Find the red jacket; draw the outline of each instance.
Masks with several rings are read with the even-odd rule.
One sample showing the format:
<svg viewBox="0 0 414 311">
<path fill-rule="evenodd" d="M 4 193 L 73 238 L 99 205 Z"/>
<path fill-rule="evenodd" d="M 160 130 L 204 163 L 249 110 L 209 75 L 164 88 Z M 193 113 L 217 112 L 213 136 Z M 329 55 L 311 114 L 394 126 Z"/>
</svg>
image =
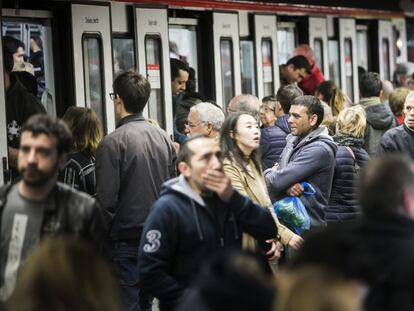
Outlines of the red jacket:
<svg viewBox="0 0 414 311">
<path fill-rule="evenodd" d="M 325 80 L 323 74 L 317 66 L 315 63 L 312 67 L 311 73 L 298 84 L 298 85 L 303 91 L 305 95 L 314 95 L 316 89 L 319 84 Z"/>
</svg>

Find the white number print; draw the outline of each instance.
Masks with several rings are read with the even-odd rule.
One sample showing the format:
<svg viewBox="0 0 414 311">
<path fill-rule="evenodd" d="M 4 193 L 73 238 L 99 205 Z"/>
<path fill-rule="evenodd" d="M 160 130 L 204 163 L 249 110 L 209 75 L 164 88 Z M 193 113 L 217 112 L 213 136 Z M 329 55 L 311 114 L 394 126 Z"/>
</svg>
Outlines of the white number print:
<svg viewBox="0 0 414 311">
<path fill-rule="evenodd" d="M 161 244 L 160 240 L 162 235 L 161 236 L 161 232 L 157 230 L 151 230 L 147 232 L 146 237 L 149 243 L 146 243 L 143 248 L 144 252 L 149 253 L 153 253 L 157 251 L 160 248 Z"/>
</svg>

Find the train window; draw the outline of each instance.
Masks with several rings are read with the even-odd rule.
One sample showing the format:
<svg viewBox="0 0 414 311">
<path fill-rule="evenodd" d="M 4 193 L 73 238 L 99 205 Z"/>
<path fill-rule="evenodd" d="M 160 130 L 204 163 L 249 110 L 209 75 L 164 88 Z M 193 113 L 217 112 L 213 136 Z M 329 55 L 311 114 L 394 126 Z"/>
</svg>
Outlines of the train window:
<svg viewBox="0 0 414 311">
<path fill-rule="evenodd" d="M 383 79 L 386 80 L 390 80 L 390 48 L 389 39 L 387 38 L 383 38 L 382 41 L 382 60 L 384 68 L 384 75 Z"/>
<path fill-rule="evenodd" d="M 263 38 L 262 41 L 261 46 L 262 58 L 263 80 L 263 86 L 264 96 L 272 95 L 274 94 L 273 83 L 273 69 L 272 58 L 273 60 L 272 51 L 272 42 L 270 38 Z"/>
<path fill-rule="evenodd" d="M 369 40 L 368 35 L 368 30 L 369 29 L 366 28 L 362 29 L 357 29 L 356 39 L 357 41 L 357 61 L 358 67 L 361 67 L 367 71 L 368 71 L 368 44 Z"/>
<path fill-rule="evenodd" d="M 197 80 L 198 72 L 197 45 L 197 31 L 196 26 L 192 25 L 169 25 L 169 40 L 170 58 L 177 58 L 183 61 L 188 63 L 196 72 L 196 80 L 197 82 L 196 87 L 198 91 L 198 78 Z"/>
<path fill-rule="evenodd" d="M 277 32 L 278 54 L 278 63 L 281 64 L 286 64 L 286 63 L 290 57 L 292 52 L 296 46 L 295 29 L 293 25 L 288 25 L 284 26 L 284 24 L 280 24 L 279 23 Z"/>
<path fill-rule="evenodd" d="M 323 40 L 320 38 L 315 38 L 313 43 L 314 49 L 314 53 L 317 67 L 323 72 L 324 67 L 323 56 Z"/>
<path fill-rule="evenodd" d="M 346 84 L 347 94 L 349 98 L 354 98 L 353 77 L 353 63 L 352 46 L 352 42 L 351 38 L 345 38 L 344 44 L 345 54 L 345 70 Z"/>
<path fill-rule="evenodd" d="M 126 71 L 135 69 L 135 57 L 134 44 L 133 39 L 129 38 L 113 38 L 113 50 L 114 62 L 113 67 L 114 75 Z"/>
<path fill-rule="evenodd" d="M 328 42 L 329 67 L 329 75 L 336 85 L 341 85 L 340 75 L 340 71 L 339 50 L 339 45 L 338 41 L 333 39 L 329 39 Z"/>
<path fill-rule="evenodd" d="M 151 95 L 149 99 L 148 108 L 148 116 L 149 118 L 157 121 L 162 128 L 166 129 L 165 115 L 165 111 L 163 105 L 162 79 L 161 72 L 161 66 L 162 48 L 160 36 L 150 35 L 145 36 L 146 69 L 147 77 L 151 85 Z"/>
<path fill-rule="evenodd" d="M 7 20 L 2 23 L 2 34 L 5 36 L 11 36 L 23 42 L 25 46 L 24 57 L 24 63 L 19 66 L 15 66 L 14 70 L 24 70 L 33 74 L 36 79 L 36 84 L 30 91 L 39 98 L 49 114 L 55 115 L 54 96 L 54 79 L 53 66 L 52 43 L 52 31 L 49 20 L 44 20 L 36 22 L 32 21 L 28 23 L 11 21 Z"/>
<path fill-rule="evenodd" d="M 222 84 L 222 100 L 223 106 L 227 106 L 229 102 L 234 96 L 234 88 L 233 65 L 233 43 L 231 39 L 222 38 L 220 41 L 221 70 Z"/>
<path fill-rule="evenodd" d="M 97 34 L 84 34 L 82 39 L 84 71 L 85 95 L 85 100 L 86 106 L 94 110 L 100 119 L 102 124 L 106 124 L 105 115 L 105 101 L 104 88 L 103 67 L 102 38 Z"/>
<path fill-rule="evenodd" d="M 254 51 L 254 45 L 252 41 L 244 40 L 240 40 L 240 47 L 241 69 L 242 93 L 247 94 L 251 94 L 256 95 L 256 91 L 255 86 L 256 83 L 255 78 L 255 74 Z"/>
</svg>

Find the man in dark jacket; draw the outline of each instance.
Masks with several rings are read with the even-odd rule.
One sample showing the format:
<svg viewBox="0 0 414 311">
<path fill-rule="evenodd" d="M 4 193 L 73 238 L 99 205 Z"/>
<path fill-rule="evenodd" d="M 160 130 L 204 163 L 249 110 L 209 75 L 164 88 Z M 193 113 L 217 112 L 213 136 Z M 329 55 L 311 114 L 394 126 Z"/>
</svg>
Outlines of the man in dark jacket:
<svg viewBox="0 0 414 311">
<path fill-rule="evenodd" d="M 378 146 L 381 138 L 386 131 L 395 126 L 395 119 L 391 110 L 388 105 L 381 103 L 380 96 L 382 93 L 382 83 L 379 74 L 372 72 L 364 73 L 359 81 L 359 86 L 361 99 L 359 103 L 365 110 L 367 123 L 364 140 L 364 147 L 368 154 L 372 157 L 376 155 Z"/>
<path fill-rule="evenodd" d="M 18 156 L 18 168 L 23 180 L 0 188 L 0 305 L 9 298 L 14 289 L 18 269 L 31 253 L 40 240 L 60 234 L 73 235 L 93 240 L 101 247 L 106 232 L 101 211 L 97 206 L 94 199 L 63 184 L 57 182 L 58 169 L 63 167 L 70 144 L 71 135 L 63 122 L 45 115 L 34 115 L 22 126 L 20 145 Z"/>
<path fill-rule="evenodd" d="M 395 153 L 401 153 L 406 154 L 410 156 L 413 161 L 414 159 L 414 91 L 411 91 L 407 96 L 405 101 L 403 110 L 404 116 L 404 120 L 403 124 L 395 128 L 388 130 L 381 139 L 378 148 L 378 153 L 386 153 L 390 152 Z"/>
<path fill-rule="evenodd" d="M 137 277 L 137 256 L 138 246 L 144 222 L 152 205 L 158 197 L 162 183 L 174 175 L 174 159 L 175 155 L 173 145 L 165 131 L 146 122 L 142 114 L 151 92 L 150 83 L 142 76 L 132 71 L 123 73 L 116 78 L 113 85 L 114 91 L 111 95 L 114 101 L 116 115 L 119 120 L 116 130 L 104 138 L 98 148 L 96 157 L 97 197 L 106 214 L 109 231 L 109 241 L 111 245 L 111 255 L 121 286 L 121 298 L 124 310 L 140 310 L 139 291 Z"/>
<path fill-rule="evenodd" d="M 34 95 L 31 94 L 22 84 L 16 74 L 12 73 L 12 71 L 14 64 L 14 57 L 20 58 L 23 62 L 23 55 L 22 46 L 24 46 L 22 42 L 14 38 L 6 36 L 3 40 L 4 77 L 6 93 L 6 114 L 7 132 L 8 154 L 8 158 L 11 175 L 11 179 L 16 179 L 19 175 L 17 169 L 17 161 L 20 138 L 20 134 L 21 128 L 25 121 L 32 115 L 45 112 L 44 108 Z"/>
<path fill-rule="evenodd" d="M 287 145 L 283 151 L 278 165 L 264 172 L 266 180 L 270 185 L 270 194 L 276 201 L 288 195 L 293 196 L 299 196 L 307 211 L 311 220 L 311 227 L 316 226 L 325 226 L 325 209 L 328 202 L 333 178 L 335 157 L 337 148 L 331 137 L 327 134 L 327 130 L 324 126 L 320 126 L 324 115 L 324 110 L 319 100 L 313 96 L 306 95 L 295 98 L 291 104 L 289 122 L 291 130 L 291 134 L 287 136 Z M 299 184 L 302 182 L 309 182 L 316 190 L 316 195 L 302 195 L 304 188 Z"/>
<path fill-rule="evenodd" d="M 304 95 L 302 91 L 296 85 L 290 84 L 280 87 L 277 93 L 277 101 L 274 110 L 277 120 L 276 118 L 275 126 L 263 128 L 261 130 L 260 145 L 262 156 L 263 169 L 266 169 L 270 168 L 278 162 L 281 154 L 286 145 L 286 136 L 290 133 L 290 129 L 288 121 L 289 117 L 289 112 L 291 105 L 291 103 L 296 97 Z"/>
<path fill-rule="evenodd" d="M 222 168 L 221 153 L 217 142 L 213 139 L 201 136 L 196 136 L 188 139 L 182 146 L 178 158 L 178 168 L 181 174 L 178 178 L 171 180 L 164 184 L 160 199 L 155 203 L 145 224 L 139 250 L 138 260 L 140 285 L 152 295 L 160 299 L 160 310 L 172 310 L 179 302 L 190 283 L 198 273 L 203 264 L 216 252 L 221 249 L 241 248 L 242 234 L 246 232 L 259 240 L 273 239 L 276 228 L 271 215 L 267 210 L 252 203 L 248 198 L 241 195 L 232 188 L 230 180 L 224 173 Z"/>
<path fill-rule="evenodd" d="M 357 186 L 362 214 L 362 218 L 357 224 L 330 228 L 327 232 L 321 232 L 308 237 L 295 260 L 295 266 L 306 265 L 321 265 L 337 271 L 347 276 L 352 275 L 354 279 L 358 279 L 368 285 L 368 292 L 366 296 L 364 310 L 373 311 L 414 310 L 414 270 L 413 266 L 414 258 L 414 172 L 412 162 L 409 158 L 395 155 L 382 155 L 370 161 L 361 173 Z"/>
</svg>

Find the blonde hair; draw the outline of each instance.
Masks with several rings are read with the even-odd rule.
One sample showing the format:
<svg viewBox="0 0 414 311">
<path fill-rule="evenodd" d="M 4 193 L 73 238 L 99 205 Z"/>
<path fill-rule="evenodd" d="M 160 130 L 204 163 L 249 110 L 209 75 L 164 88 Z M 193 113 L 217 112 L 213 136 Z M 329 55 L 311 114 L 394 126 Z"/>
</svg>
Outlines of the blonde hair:
<svg viewBox="0 0 414 311">
<path fill-rule="evenodd" d="M 366 125 L 366 117 L 364 109 L 360 105 L 356 106 L 353 106 L 345 109 L 340 112 L 337 117 L 336 129 L 336 133 L 347 134 L 356 138 L 363 138 L 364 136 Z"/>
<path fill-rule="evenodd" d="M 96 152 L 98 146 L 103 137 L 103 130 L 101 122 L 96 114 L 92 109 L 80 107 L 70 107 L 65 113 L 63 117 L 63 121 L 67 124 L 72 133 L 73 139 L 73 146 L 72 151 L 75 152 L 86 151 L 89 155 L 94 156 Z"/>
<path fill-rule="evenodd" d="M 11 297 L 7 310 L 14 311 L 33 311 L 37 310 L 50 311 L 54 310 L 65 311 L 75 310 L 82 311 L 120 311 L 118 287 L 110 267 L 107 263 L 92 246 L 78 238 L 58 237 L 44 240 L 35 249 L 23 266 L 18 276 L 15 290 Z"/>
<path fill-rule="evenodd" d="M 389 98 L 388 97 L 390 107 L 394 115 L 401 115 L 403 111 L 404 105 L 407 97 L 410 92 L 409 88 L 401 87 L 394 90 L 390 93 Z"/>
</svg>

